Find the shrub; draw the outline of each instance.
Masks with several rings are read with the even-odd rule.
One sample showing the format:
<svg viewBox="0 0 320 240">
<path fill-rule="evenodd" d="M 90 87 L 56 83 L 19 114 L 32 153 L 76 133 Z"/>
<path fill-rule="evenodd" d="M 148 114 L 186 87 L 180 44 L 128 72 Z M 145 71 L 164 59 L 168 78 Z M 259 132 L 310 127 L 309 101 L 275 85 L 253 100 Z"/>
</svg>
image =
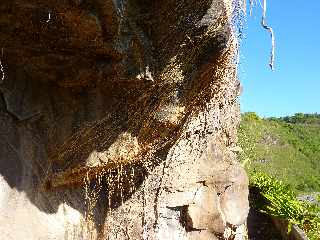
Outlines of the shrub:
<svg viewBox="0 0 320 240">
<path fill-rule="evenodd" d="M 291 229 L 292 224 L 296 224 L 305 231 L 308 236 L 311 240 L 319 240 L 318 236 L 320 236 L 320 215 L 319 217 L 320 210 L 318 206 L 307 203 L 302 202 L 297 199 L 294 193 L 289 186 L 274 178 L 264 173 L 260 172 L 254 172 L 251 177 L 250 182 L 251 186 L 257 188 L 264 199 L 264 204 L 256 204 L 256 207 L 263 212 L 276 217 L 282 218 L 288 220 L 289 224 L 289 232 Z"/>
<path fill-rule="evenodd" d="M 260 120 L 260 117 L 256 114 L 258 113 L 252 112 L 247 112 L 243 114 L 242 113 L 242 118 L 245 120 L 249 121 L 256 120 Z"/>
</svg>

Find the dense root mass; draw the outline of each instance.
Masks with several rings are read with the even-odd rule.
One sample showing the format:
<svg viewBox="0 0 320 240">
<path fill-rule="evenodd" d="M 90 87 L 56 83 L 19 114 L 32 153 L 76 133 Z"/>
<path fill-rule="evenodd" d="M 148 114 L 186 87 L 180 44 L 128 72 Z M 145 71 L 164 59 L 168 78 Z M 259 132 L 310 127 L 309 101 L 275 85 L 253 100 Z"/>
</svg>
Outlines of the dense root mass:
<svg viewBox="0 0 320 240">
<path fill-rule="evenodd" d="M 236 155 L 236 130 L 239 120 L 238 96 L 240 92 L 236 63 L 238 43 L 232 23 L 235 12 L 232 0 L 149 1 L 131 0 L 114 1 L 106 0 L 68 1 L 2 0 L 0 4 L 0 47 L 4 49 L 0 59 L 2 78 L 0 86 L 0 183 L 4 191 L 0 198 L 0 216 L 0 229 L 4 234 L 4 239 L 17 238 L 34 239 L 242 239 L 245 235 L 245 222 L 248 211 L 247 191 L 247 176 L 239 166 Z M 33 225 L 39 226 L 37 230 L 30 230 Z"/>
</svg>

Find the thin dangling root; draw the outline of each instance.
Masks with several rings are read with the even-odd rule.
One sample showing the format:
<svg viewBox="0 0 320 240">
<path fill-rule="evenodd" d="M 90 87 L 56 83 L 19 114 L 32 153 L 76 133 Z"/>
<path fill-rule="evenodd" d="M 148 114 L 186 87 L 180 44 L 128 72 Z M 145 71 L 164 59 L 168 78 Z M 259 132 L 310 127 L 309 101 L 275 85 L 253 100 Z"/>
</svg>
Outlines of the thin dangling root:
<svg viewBox="0 0 320 240">
<path fill-rule="evenodd" d="M 252 16 L 252 12 L 253 8 L 256 4 L 256 0 L 249 0 L 250 10 L 249 11 L 249 15 Z"/>
<path fill-rule="evenodd" d="M 266 22 L 266 20 L 267 0 L 263 0 L 263 4 L 262 9 L 263 7 L 263 12 L 261 22 L 261 24 L 263 27 L 264 28 L 270 32 L 272 44 L 270 58 L 269 67 L 270 65 L 271 70 L 274 70 L 274 66 L 275 52 L 275 41 L 274 32 L 272 28 L 273 27 L 268 26 Z"/>
<path fill-rule="evenodd" d="M 5 77 L 5 73 L 4 68 L 2 64 L 3 50 L 3 49 L 2 47 L 0 62 L 0 70 L 2 75 L 1 78 L 0 84 L 4 82 Z"/>
</svg>

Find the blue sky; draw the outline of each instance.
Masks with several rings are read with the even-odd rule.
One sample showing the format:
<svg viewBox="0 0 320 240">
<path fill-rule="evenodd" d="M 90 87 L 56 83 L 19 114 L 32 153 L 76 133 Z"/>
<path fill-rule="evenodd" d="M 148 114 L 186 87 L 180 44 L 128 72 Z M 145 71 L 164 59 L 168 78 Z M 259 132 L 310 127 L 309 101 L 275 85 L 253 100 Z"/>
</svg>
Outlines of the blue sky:
<svg viewBox="0 0 320 240">
<path fill-rule="evenodd" d="M 256 6 L 253 12 L 253 16 L 247 16 L 246 26 L 244 30 L 245 36 L 242 41 L 239 73 L 243 88 L 243 92 L 240 98 L 242 112 L 252 111 L 256 112 L 262 117 L 291 115 L 297 112 L 312 113 L 316 112 L 320 113 L 320 20 L 320 0 L 267 0 L 267 23 L 274 28 L 276 40 L 276 53 L 275 72 L 271 72 L 268 65 L 271 45 L 270 34 L 260 26 L 260 20 L 262 11 L 260 5 Z"/>
</svg>

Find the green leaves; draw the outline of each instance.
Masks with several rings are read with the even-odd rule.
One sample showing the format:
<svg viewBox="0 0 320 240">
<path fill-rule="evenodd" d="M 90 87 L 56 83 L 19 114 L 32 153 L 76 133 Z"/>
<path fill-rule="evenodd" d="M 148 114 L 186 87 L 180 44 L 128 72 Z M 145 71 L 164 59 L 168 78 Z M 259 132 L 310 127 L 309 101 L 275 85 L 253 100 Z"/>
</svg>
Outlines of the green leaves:
<svg viewBox="0 0 320 240">
<path fill-rule="evenodd" d="M 288 220 L 289 224 L 288 231 L 291 231 L 292 224 L 296 224 L 305 231 L 311 240 L 315 240 L 320 238 L 313 238 L 316 236 L 320 236 L 320 217 L 319 215 L 320 211 L 319 207 L 306 203 L 299 201 L 296 197 L 294 193 L 289 186 L 274 178 L 273 178 L 266 174 L 261 172 L 254 172 L 251 176 L 250 181 L 250 185 L 258 189 L 260 193 L 264 200 L 264 204 L 256 204 L 256 207 L 262 211 L 270 215 Z"/>
</svg>

